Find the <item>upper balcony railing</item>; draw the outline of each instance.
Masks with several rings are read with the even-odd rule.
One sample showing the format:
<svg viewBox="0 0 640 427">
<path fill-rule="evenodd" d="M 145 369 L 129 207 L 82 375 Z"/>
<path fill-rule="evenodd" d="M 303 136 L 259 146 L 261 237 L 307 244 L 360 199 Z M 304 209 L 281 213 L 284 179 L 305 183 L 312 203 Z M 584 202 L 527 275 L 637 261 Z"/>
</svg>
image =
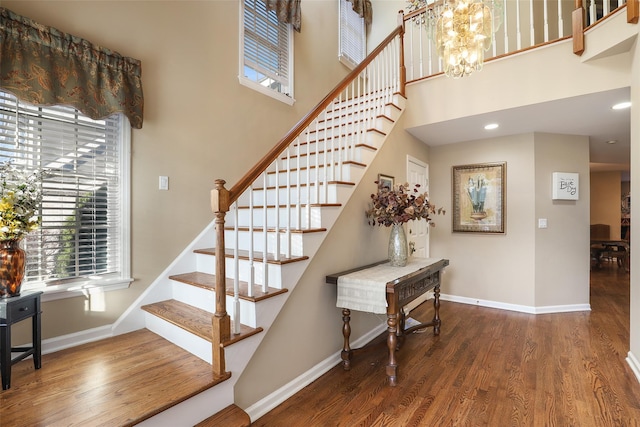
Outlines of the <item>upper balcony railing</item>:
<svg viewBox="0 0 640 427">
<path fill-rule="evenodd" d="M 494 33 L 494 38 L 489 50 L 485 52 L 485 61 L 494 59 L 553 42 L 574 37 L 574 53 L 581 54 L 584 47 L 582 41 L 584 30 L 611 15 L 627 5 L 625 0 L 503 0 L 499 11 L 501 24 Z M 405 64 L 407 72 L 407 83 L 443 73 L 442 61 L 438 56 L 434 38 L 430 33 L 426 16 L 427 11 L 431 6 L 405 14 Z M 638 1 L 634 0 L 629 2 L 627 13 L 627 22 L 638 22 Z"/>
</svg>

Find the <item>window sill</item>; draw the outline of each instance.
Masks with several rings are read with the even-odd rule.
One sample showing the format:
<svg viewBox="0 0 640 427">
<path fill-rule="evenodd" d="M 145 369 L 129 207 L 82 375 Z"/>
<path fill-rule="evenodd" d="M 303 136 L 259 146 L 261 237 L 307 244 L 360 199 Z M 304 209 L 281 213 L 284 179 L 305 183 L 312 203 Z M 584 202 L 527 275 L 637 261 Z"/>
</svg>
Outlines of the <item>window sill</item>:
<svg viewBox="0 0 640 427">
<path fill-rule="evenodd" d="M 243 77 L 239 75 L 239 80 L 240 84 L 282 102 L 292 106 L 296 101 L 291 97 L 287 95 L 265 87 L 253 81 Z"/>
<path fill-rule="evenodd" d="M 47 286 L 45 283 L 32 284 L 27 286 L 23 286 L 22 290 L 37 291 L 43 291 L 42 300 L 44 302 L 81 296 L 87 296 L 93 294 L 128 288 L 134 279 L 130 278 L 127 279 L 117 278 L 105 280 L 93 280 L 89 279 L 66 284 L 52 285 Z"/>
</svg>

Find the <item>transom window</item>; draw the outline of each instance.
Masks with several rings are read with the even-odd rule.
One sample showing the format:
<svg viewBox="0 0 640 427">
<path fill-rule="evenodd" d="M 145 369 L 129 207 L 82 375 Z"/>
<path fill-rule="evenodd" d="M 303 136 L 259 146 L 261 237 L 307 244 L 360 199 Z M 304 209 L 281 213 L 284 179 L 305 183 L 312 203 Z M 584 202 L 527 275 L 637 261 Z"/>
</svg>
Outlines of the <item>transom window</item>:
<svg viewBox="0 0 640 427">
<path fill-rule="evenodd" d="M 27 253 L 27 262 L 24 289 L 38 288 L 45 291 L 94 288 L 100 286 L 121 287 L 129 282 L 129 207 L 127 186 L 129 185 L 129 144 L 130 126 L 120 113 L 103 120 L 92 120 L 73 108 L 61 106 L 39 107 L 20 102 L 13 95 L 0 91 L 0 162 L 10 161 L 16 166 L 26 170 L 45 169 L 48 173 L 42 184 L 43 200 L 40 212 L 42 223 L 38 229 L 29 233 L 24 240 L 23 246 Z"/>
<path fill-rule="evenodd" d="M 242 84 L 252 88 L 289 104 L 293 104 L 293 41 L 291 25 L 279 21 L 275 11 L 268 11 L 264 0 L 241 0 L 240 70 L 239 79 Z"/>
</svg>

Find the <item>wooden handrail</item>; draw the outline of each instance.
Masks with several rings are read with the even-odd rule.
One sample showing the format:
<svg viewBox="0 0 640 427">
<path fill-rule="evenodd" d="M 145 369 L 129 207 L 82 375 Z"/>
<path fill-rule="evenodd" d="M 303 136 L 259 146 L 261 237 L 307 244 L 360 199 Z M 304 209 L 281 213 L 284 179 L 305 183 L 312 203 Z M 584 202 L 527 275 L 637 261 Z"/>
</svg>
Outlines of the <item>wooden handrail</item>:
<svg viewBox="0 0 640 427">
<path fill-rule="evenodd" d="M 319 116 L 324 110 L 349 84 L 357 78 L 360 74 L 375 58 L 398 34 L 402 39 L 404 32 L 404 26 L 400 25 L 392 32 L 320 102 L 291 129 L 261 160 L 238 181 L 229 191 L 229 196 L 228 200 L 229 204 L 234 203 L 238 198 L 280 154 L 284 152 L 287 148 L 299 134 L 311 124 L 315 118 Z M 400 56 L 403 57 L 404 53 L 400 51 Z M 405 91 L 402 85 L 400 90 Z"/>
</svg>

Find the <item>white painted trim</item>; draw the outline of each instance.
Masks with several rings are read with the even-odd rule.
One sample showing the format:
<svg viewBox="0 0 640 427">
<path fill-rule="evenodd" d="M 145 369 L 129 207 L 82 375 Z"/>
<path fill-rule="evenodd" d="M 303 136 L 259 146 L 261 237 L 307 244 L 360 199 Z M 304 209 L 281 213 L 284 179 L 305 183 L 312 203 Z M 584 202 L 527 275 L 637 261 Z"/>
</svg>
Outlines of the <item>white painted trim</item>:
<svg viewBox="0 0 640 427">
<path fill-rule="evenodd" d="M 640 362 L 630 350 L 626 359 L 626 360 L 635 375 L 636 379 L 640 382 Z"/>
<path fill-rule="evenodd" d="M 440 295 L 441 300 L 461 303 L 471 305 L 475 305 L 483 307 L 492 308 L 534 314 L 544 314 L 581 311 L 591 311 L 590 304 L 578 304 L 568 305 L 548 306 L 538 307 L 519 305 L 487 300 L 457 296 L 445 294 Z"/>
<path fill-rule="evenodd" d="M 245 411 L 253 422 L 270 411 L 334 367 L 341 361 L 341 351 L 338 351 L 326 359 L 316 365 L 290 382 L 249 407 Z M 385 321 L 358 339 L 351 343 L 352 348 L 358 348 L 363 346 L 377 337 L 387 329 L 386 318 Z"/>
<path fill-rule="evenodd" d="M 112 324 L 85 330 L 70 334 L 60 336 L 48 339 L 42 341 L 42 353 L 46 354 L 92 342 L 107 338 L 112 337 Z"/>
</svg>

